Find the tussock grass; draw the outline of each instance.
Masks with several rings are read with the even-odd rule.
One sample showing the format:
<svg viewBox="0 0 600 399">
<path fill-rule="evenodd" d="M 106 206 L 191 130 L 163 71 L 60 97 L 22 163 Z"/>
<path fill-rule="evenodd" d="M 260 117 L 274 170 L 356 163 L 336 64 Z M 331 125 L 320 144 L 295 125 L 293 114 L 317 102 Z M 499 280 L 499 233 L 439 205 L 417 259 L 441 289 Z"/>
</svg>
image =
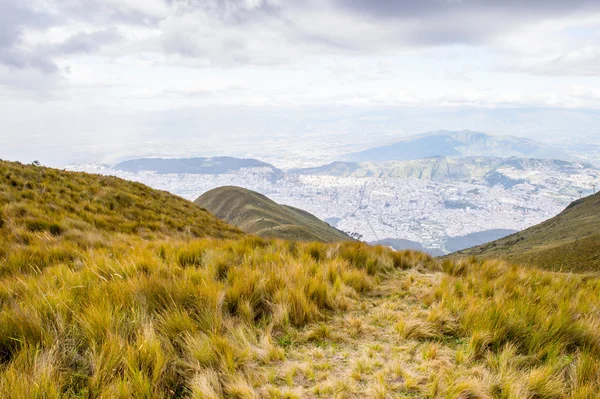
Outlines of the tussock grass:
<svg viewBox="0 0 600 399">
<path fill-rule="evenodd" d="M 151 189 L 143 185 L 111 177 L 61 171 L 53 169 L 0 161 L 0 272 L 0 276 L 16 272 L 39 273 L 46 267 L 61 263 L 72 265 L 85 261 L 85 251 L 104 249 L 106 253 L 128 252 L 127 243 L 132 235 L 147 241 L 166 239 L 189 240 L 204 237 L 232 238 L 241 237 L 242 233 L 189 202 L 165 192 Z"/>
<path fill-rule="evenodd" d="M 245 397 L 255 397 L 257 380 L 251 373 L 256 364 L 270 364 L 284 359 L 284 349 L 276 342 L 286 342 L 282 338 L 308 323 L 323 320 L 327 312 L 346 310 L 359 294 L 370 288 L 371 274 L 389 272 L 383 265 L 391 264 L 388 252 L 379 250 L 369 254 L 371 264 L 381 269 L 368 271 L 362 263 L 355 265 L 340 258 L 340 247 L 331 246 L 317 263 L 310 254 L 311 244 L 298 244 L 293 254 L 287 251 L 288 244 L 282 241 L 201 239 L 191 243 L 184 240 L 147 241 L 129 236 L 126 249 L 109 253 L 104 249 L 84 251 L 79 262 L 50 261 L 37 273 L 12 269 L 0 279 L 0 397 L 9 397 L 14 383 L 29 385 L 41 380 L 40 392 L 56 392 L 59 397 L 126 397 L 131 396 L 164 397 L 193 395 Z M 310 341 L 333 340 L 336 334 L 325 324 L 320 324 L 306 337 Z M 201 259 L 190 263 L 180 259 Z M 357 332 L 362 328 L 354 322 Z"/>
<path fill-rule="evenodd" d="M 589 397 L 589 393 L 600 389 L 600 332 L 598 328 L 600 320 L 600 279 L 591 276 L 568 274 L 560 274 L 512 266 L 500 261 L 481 261 L 471 258 L 461 262 L 460 266 L 449 270 L 435 291 L 436 304 L 450 311 L 460 321 L 456 335 L 465 341 L 458 349 L 467 364 L 483 364 L 494 377 L 494 381 L 486 383 L 488 393 L 492 397 L 517 397 L 546 398 Z"/>
<path fill-rule="evenodd" d="M 311 324 L 303 331 L 312 339 L 295 338 L 287 350 L 283 370 L 288 370 L 288 362 L 298 368 L 317 371 L 312 377 L 293 381 L 293 385 L 303 397 L 362 397 L 524 399 L 540 398 L 551 399 L 596 398 L 600 389 L 600 365 L 598 324 L 600 320 L 600 278 L 589 275 L 559 274 L 535 269 L 513 266 L 501 261 L 480 261 L 473 257 L 456 264 L 447 263 L 429 264 L 429 268 L 396 269 L 371 290 L 360 295 L 358 305 L 326 322 Z M 279 379 L 273 378 L 268 389 L 279 387 Z M 335 339 L 328 338 L 328 334 L 335 334 Z"/>
</svg>

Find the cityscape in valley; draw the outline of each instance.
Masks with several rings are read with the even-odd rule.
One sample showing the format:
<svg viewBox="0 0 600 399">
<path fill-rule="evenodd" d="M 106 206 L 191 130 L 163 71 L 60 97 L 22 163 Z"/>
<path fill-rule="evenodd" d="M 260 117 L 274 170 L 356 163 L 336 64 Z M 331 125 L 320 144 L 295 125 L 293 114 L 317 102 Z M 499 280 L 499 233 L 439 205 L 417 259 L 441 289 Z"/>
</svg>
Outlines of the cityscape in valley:
<svg viewBox="0 0 600 399">
<path fill-rule="evenodd" d="M 408 154 L 414 159 L 372 161 L 381 155 L 373 154 L 366 162 L 340 161 L 317 167 L 282 170 L 265 162 L 223 157 L 161 160 L 149 159 L 124 161 L 116 165 L 88 164 L 68 166 L 69 170 L 110 175 L 140 182 L 191 200 L 213 188 L 230 185 L 243 187 L 262 193 L 277 202 L 307 210 L 331 225 L 368 242 L 384 241 L 397 249 L 421 249 L 435 255 L 445 254 L 497 239 L 539 223 L 557 214 L 572 201 L 595 190 L 594 185 L 600 184 L 600 169 L 585 161 L 551 159 L 561 154 L 551 148 L 532 141 L 520 142 L 515 138 L 499 138 L 474 132 L 464 141 L 465 132 L 444 132 L 442 144 L 432 147 L 419 145 L 424 138 L 435 139 L 441 134 L 434 133 L 402 142 L 402 147 L 422 147 L 427 151 L 421 154 L 417 151 L 395 151 L 394 156 L 401 159 Z M 548 159 L 528 158 L 533 155 L 550 157 Z M 497 157 L 502 152 L 513 156 L 506 158 Z M 461 156 L 457 148 L 472 156 Z M 462 140 L 458 145 L 447 139 Z"/>
</svg>

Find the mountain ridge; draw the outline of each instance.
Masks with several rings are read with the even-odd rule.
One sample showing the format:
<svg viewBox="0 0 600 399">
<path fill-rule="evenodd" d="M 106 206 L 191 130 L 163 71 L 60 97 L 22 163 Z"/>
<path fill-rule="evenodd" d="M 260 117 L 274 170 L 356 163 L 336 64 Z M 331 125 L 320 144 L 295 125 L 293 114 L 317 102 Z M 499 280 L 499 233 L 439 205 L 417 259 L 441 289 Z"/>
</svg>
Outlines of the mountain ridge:
<svg viewBox="0 0 600 399">
<path fill-rule="evenodd" d="M 183 173 L 192 174 L 221 174 L 246 168 L 267 168 L 271 169 L 271 179 L 275 180 L 283 177 L 283 171 L 268 163 L 252 158 L 240 158 L 225 156 L 219 156 L 215 157 L 172 158 L 142 158 L 129 160 L 121 162 L 113 166 L 112 169 L 135 173 L 142 171 L 150 171 L 162 174 L 179 174 Z"/>
</svg>

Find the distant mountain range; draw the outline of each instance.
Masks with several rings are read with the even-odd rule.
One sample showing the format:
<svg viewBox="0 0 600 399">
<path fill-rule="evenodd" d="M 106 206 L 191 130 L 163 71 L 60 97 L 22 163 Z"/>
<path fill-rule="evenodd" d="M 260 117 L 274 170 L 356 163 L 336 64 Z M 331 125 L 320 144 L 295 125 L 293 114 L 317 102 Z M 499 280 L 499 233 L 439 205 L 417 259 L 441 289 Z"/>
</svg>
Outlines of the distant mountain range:
<svg viewBox="0 0 600 399">
<path fill-rule="evenodd" d="M 455 253 L 454 256 L 463 256 L 474 255 L 489 258 L 504 258 L 517 263 L 532 264 L 546 269 L 568 271 L 600 271 L 600 193 L 572 202 L 562 213 L 540 224 L 501 239 L 479 246 Z"/>
<path fill-rule="evenodd" d="M 261 194 L 241 187 L 227 186 L 217 188 L 204 193 L 194 201 L 195 204 L 207 210 L 226 222 L 236 226 L 246 233 L 255 234 L 265 238 L 276 238 L 305 241 L 319 241 L 326 242 L 347 241 L 354 240 L 341 231 L 336 229 L 308 212 L 289 206 L 278 204 Z"/>
<path fill-rule="evenodd" d="M 284 172 L 270 164 L 254 159 L 246 159 L 223 156 L 207 158 L 201 157 L 181 159 L 146 158 L 130 160 L 119 163 L 112 169 L 134 173 L 145 171 L 155 172 L 159 174 L 224 174 L 246 168 L 267 168 L 271 170 L 270 175 L 272 179 L 277 179 L 283 177 Z"/>
<path fill-rule="evenodd" d="M 460 182 L 474 182 L 491 186 L 500 185 L 506 188 L 511 188 L 518 184 L 525 183 L 536 185 L 545 177 L 556 177 L 576 174 L 586 170 L 598 171 L 594 166 L 586 163 L 544 159 L 508 158 L 485 157 L 438 157 L 414 160 L 356 163 L 358 162 L 334 162 L 330 164 L 317 167 L 291 170 L 290 173 L 305 175 L 347 177 L 359 178 L 364 177 L 381 177 L 405 179 L 422 179 L 445 183 Z"/>
<path fill-rule="evenodd" d="M 390 145 L 377 147 L 362 151 L 349 154 L 343 158 L 349 161 L 367 162 L 371 161 L 375 162 L 396 160 L 401 161 L 437 157 L 483 156 L 508 158 L 514 157 L 550 159 L 570 159 L 573 158 L 559 149 L 528 139 L 510 136 L 494 136 L 479 132 L 465 130 L 461 131 L 447 131 L 443 130 L 409 137 Z"/>
</svg>

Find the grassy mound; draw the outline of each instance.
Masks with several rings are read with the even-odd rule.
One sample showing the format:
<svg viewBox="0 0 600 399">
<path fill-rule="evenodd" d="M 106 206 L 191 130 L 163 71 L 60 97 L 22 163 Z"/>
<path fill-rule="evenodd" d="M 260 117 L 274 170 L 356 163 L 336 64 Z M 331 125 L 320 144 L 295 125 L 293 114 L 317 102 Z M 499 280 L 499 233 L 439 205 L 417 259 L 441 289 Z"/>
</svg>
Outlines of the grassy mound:
<svg viewBox="0 0 600 399">
<path fill-rule="evenodd" d="M 503 258 L 513 262 L 535 265 L 547 269 L 557 271 L 600 271 L 600 193 L 575 201 L 570 205 L 559 215 L 533 227 L 493 242 L 458 252 L 454 255 L 464 256 L 473 255 L 489 258 Z"/>
<path fill-rule="evenodd" d="M 327 224 L 308 212 L 293 207 L 278 204 L 261 194 L 239 187 L 227 186 L 211 190 L 200 196 L 194 203 L 207 209 L 218 217 L 238 227 L 248 233 L 255 234 L 265 238 L 277 238 L 293 240 L 332 242 L 353 240 L 349 236 Z"/>
</svg>

